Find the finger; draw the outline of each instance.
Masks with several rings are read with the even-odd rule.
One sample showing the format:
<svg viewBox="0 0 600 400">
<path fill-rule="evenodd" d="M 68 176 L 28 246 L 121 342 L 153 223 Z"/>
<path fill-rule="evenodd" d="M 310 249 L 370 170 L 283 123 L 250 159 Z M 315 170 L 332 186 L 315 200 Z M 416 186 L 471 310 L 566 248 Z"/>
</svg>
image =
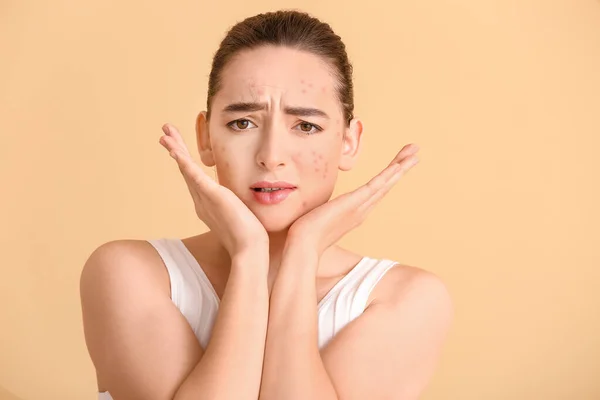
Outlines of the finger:
<svg viewBox="0 0 600 400">
<path fill-rule="evenodd" d="M 179 146 L 183 150 L 189 155 L 190 154 L 186 144 L 181 135 L 177 129 L 177 128 L 172 125 L 167 123 L 168 124 L 163 125 L 162 129 L 165 134 L 169 137 L 173 138 L 175 141 Z"/>
<path fill-rule="evenodd" d="M 410 144 L 403 147 L 397 154 L 383 171 L 367 183 L 374 191 L 377 191 L 384 186 L 387 181 L 394 176 L 396 172 L 400 169 L 399 165 L 401 165 L 412 156 L 416 154 L 419 148 L 416 144 Z"/>
<path fill-rule="evenodd" d="M 166 136 L 161 137 L 159 141 L 160 143 L 169 153 L 172 157 L 176 152 L 181 152 L 188 155 L 180 145 L 173 137 L 164 135 Z"/>
<path fill-rule="evenodd" d="M 411 144 L 405 145 L 397 154 L 394 158 L 388 165 L 389 166 L 395 163 L 398 163 L 409 156 L 412 155 L 416 154 L 420 148 L 416 144 L 412 143 Z"/>
<path fill-rule="evenodd" d="M 385 169 L 365 184 L 354 191 L 352 195 L 354 196 L 353 207 L 360 207 L 384 188 L 385 188 L 388 181 L 394 177 L 396 173 L 406 167 L 407 162 L 409 162 L 412 156 L 413 152 L 405 146 Z"/>
<path fill-rule="evenodd" d="M 207 191 L 210 190 L 208 185 L 203 184 L 203 182 L 201 174 L 205 174 L 201 170 L 199 175 L 194 176 L 189 172 L 189 168 L 188 164 L 185 160 L 186 155 L 176 155 L 176 162 L 179 158 L 178 165 L 181 173 L 186 183 L 186 185 L 195 205 L 197 206 L 201 206 L 206 198 L 208 198 Z M 211 178 L 205 177 L 209 180 Z M 196 211 L 198 209 L 196 206 Z"/>
<path fill-rule="evenodd" d="M 202 199 L 198 192 L 198 189 L 195 184 L 191 177 L 190 178 L 180 164 L 186 162 L 184 161 L 178 162 L 178 166 L 183 177 L 189 192 L 195 204 L 200 205 Z M 162 136 L 159 141 L 162 146 L 166 149 L 173 158 L 177 161 L 176 153 L 179 148 L 175 141 L 172 137 L 168 136 Z"/>
<path fill-rule="evenodd" d="M 175 139 L 169 136 L 163 136 L 161 139 L 161 144 L 168 150 L 170 155 L 175 159 L 182 174 L 190 187 L 190 190 L 197 190 L 204 191 L 209 190 L 216 184 L 196 163 L 186 151 L 185 153 L 175 141 Z"/>
<path fill-rule="evenodd" d="M 395 166 L 395 171 L 393 175 L 385 184 L 382 188 L 381 188 L 363 204 L 360 208 L 366 214 L 386 195 L 407 172 L 419 162 L 418 157 L 412 156 L 401 164 Z"/>
</svg>

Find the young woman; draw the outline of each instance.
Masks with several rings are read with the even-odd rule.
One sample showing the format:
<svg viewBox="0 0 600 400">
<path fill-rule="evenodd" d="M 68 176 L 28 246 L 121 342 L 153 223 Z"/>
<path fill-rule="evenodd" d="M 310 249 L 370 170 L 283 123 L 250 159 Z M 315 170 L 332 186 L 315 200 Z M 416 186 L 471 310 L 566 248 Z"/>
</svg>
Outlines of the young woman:
<svg viewBox="0 0 600 400">
<path fill-rule="evenodd" d="M 417 145 L 408 145 L 371 181 L 351 192 L 330 200 L 339 170 L 350 170 L 357 159 L 363 126 L 353 115 L 352 69 L 342 42 L 328 25 L 302 12 L 280 11 L 251 17 L 231 28 L 215 55 L 209 80 L 207 111 L 199 114 L 196 121 L 197 147 L 204 165 L 216 168 L 218 183 L 207 176 L 193 160 L 176 127 L 166 123 L 160 142 L 175 160 L 191 193 L 197 215 L 211 231 L 185 239 L 117 240 L 99 246 L 88 259 L 81 275 L 81 294 L 86 344 L 97 372 L 99 399 L 151 399 L 320 400 L 417 399 L 432 374 L 453 312 L 446 286 L 434 274 L 415 267 L 356 254 L 335 244 L 345 233 L 358 226 L 384 195 L 417 163 Z"/>
</svg>

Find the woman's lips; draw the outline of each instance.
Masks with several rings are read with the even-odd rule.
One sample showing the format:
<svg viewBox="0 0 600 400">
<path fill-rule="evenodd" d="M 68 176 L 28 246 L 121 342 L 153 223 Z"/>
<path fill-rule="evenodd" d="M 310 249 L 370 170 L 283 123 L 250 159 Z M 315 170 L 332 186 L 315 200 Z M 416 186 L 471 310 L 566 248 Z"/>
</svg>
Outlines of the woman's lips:
<svg viewBox="0 0 600 400">
<path fill-rule="evenodd" d="M 281 202 L 287 198 L 289 194 L 296 190 L 296 188 L 286 188 L 282 189 L 268 192 L 259 191 L 252 189 L 253 194 L 255 199 L 260 203 L 266 205 L 272 205 L 277 204 Z"/>
</svg>

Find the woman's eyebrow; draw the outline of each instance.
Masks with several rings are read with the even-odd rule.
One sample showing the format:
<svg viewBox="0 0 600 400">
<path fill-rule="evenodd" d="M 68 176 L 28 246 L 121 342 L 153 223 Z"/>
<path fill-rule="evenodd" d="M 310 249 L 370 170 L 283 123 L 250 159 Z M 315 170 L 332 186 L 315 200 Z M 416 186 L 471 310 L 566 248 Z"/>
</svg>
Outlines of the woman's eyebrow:
<svg viewBox="0 0 600 400">
<path fill-rule="evenodd" d="M 267 108 L 267 103 L 249 102 L 237 102 L 228 105 L 221 111 L 225 113 L 244 112 L 252 112 L 264 110 Z M 326 112 L 316 108 L 293 106 L 286 106 L 284 112 L 289 115 L 300 116 L 305 117 L 312 116 L 322 117 L 328 119 L 330 118 Z"/>
</svg>

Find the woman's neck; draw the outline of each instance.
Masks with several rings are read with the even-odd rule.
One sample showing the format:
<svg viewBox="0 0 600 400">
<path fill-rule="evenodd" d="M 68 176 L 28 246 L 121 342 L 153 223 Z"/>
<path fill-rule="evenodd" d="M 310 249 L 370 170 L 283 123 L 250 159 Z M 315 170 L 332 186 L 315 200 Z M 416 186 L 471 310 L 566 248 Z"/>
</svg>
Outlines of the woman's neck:
<svg viewBox="0 0 600 400">
<path fill-rule="evenodd" d="M 231 257 L 213 232 L 209 231 L 198 236 L 198 240 L 202 243 L 198 249 L 199 253 L 209 257 L 210 264 L 222 271 L 226 271 L 228 277 L 231 263 Z M 287 237 L 287 230 L 279 232 L 269 232 L 269 270 L 267 278 L 270 289 L 276 278 L 282 259 Z M 348 253 L 334 244 L 324 252 L 320 261 L 326 265 L 332 263 L 339 258 L 343 258 L 344 254 Z M 328 276 L 328 272 L 320 269 L 318 275 Z"/>
<path fill-rule="evenodd" d="M 208 250 L 213 256 L 211 257 L 211 262 L 220 269 L 230 270 L 231 257 L 216 236 L 212 231 L 209 231 L 204 234 L 200 235 L 205 248 L 204 251 Z M 287 230 L 283 231 L 277 232 L 269 232 L 269 274 L 268 272 L 269 282 L 276 277 L 282 258 L 287 236 Z"/>
</svg>

